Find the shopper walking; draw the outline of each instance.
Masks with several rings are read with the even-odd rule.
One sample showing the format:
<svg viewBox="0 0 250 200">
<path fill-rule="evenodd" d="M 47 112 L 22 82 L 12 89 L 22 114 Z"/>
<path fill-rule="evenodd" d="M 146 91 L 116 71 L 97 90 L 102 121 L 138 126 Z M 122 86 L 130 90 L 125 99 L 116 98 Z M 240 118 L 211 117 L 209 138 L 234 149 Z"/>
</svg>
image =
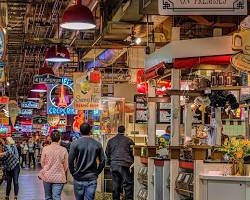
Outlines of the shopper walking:
<svg viewBox="0 0 250 200">
<path fill-rule="evenodd" d="M 43 180 L 45 195 L 45 200 L 61 200 L 61 195 L 63 188 L 63 187 L 66 182 L 66 172 L 68 168 L 68 154 L 67 150 L 59 145 L 61 136 L 60 132 L 55 130 L 51 134 L 52 143 L 49 145 L 44 147 L 42 151 L 41 159 L 41 163 L 42 169 L 39 174 L 39 179 Z"/>
<path fill-rule="evenodd" d="M 132 147 L 135 143 L 129 138 L 124 135 L 125 131 L 125 127 L 121 125 L 118 129 L 118 133 L 116 136 L 109 140 L 107 146 L 106 151 L 106 155 L 108 160 L 108 164 L 111 166 L 112 184 L 112 194 L 113 200 L 120 200 L 120 194 L 122 193 L 122 189 L 124 189 L 125 193 L 125 200 L 133 200 L 133 179 L 134 179 L 132 170 L 131 169 L 133 165 L 133 156 Z M 121 187 L 123 186 L 124 188 Z"/>
<path fill-rule="evenodd" d="M 28 146 L 29 161 L 29 168 L 31 168 L 31 162 L 33 162 L 33 168 L 37 167 L 36 166 L 35 157 L 35 142 L 34 144 L 33 139 L 29 139 Z"/>
<path fill-rule="evenodd" d="M 105 156 L 101 144 L 92 138 L 90 137 L 91 129 L 90 124 L 85 123 L 80 126 L 80 130 L 81 136 L 78 140 L 72 142 L 70 149 L 69 158 L 69 167 L 70 171 L 74 178 L 74 192 L 76 200 L 94 200 L 95 196 L 98 175 L 101 173 L 105 165 Z M 97 160 L 98 159 L 99 163 L 98 165 Z"/>
<path fill-rule="evenodd" d="M 8 200 L 10 195 L 11 189 L 12 180 L 13 180 L 14 188 L 14 195 L 15 195 L 14 199 L 17 200 L 17 198 L 19 190 L 19 186 L 18 181 L 20 170 L 19 161 L 19 157 L 17 149 L 14 141 L 11 137 L 7 137 L 6 140 L 6 145 L 4 145 L 4 152 L 0 153 L 0 157 L 4 164 L 6 176 L 7 183 L 6 190 L 6 195 L 5 199 Z"/>
<path fill-rule="evenodd" d="M 21 145 L 20 144 L 21 150 L 21 161 L 22 159 L 21 163 L 21 167 L 24 168 L 27 164 L 27 160 L 28 146 L 27 141 L 23 141 Z"/>
</svg>

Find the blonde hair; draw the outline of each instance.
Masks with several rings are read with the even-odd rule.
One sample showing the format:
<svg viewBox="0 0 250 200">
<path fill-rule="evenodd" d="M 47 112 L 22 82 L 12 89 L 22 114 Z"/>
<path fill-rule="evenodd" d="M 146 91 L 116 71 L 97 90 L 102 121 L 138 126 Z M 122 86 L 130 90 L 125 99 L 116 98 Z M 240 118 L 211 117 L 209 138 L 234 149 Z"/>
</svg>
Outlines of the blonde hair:
<svg viewBox="0 0 250 200">
<path fill-rule="evenodd" d="M 15 142 L 12 137 L 7 137 L 6 140 L 9 145 L 11 145 L 15 144 Z"/>
</svg>

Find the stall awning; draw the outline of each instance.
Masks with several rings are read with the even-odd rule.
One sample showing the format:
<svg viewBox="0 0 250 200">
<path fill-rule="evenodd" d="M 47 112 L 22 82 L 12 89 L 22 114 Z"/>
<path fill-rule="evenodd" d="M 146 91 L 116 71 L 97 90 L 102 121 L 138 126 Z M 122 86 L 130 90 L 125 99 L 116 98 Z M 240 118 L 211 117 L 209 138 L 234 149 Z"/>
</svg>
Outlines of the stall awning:
<svg viewBox="0 0 250 200">
<path fill-rule="evenodd" d="M 215 56 L 203 57 L 187 58 L 179 59 L 175 59 L 173 67 L 176 69 L 188 69 L 201 64 L 214 65 L 226 65 L 230 64 L 231 59 L 231 55 L 224 55 L 222 56 Z"/>
<path fill-rule="evenodd" d="M 145 64 L 145 70 L 147 70 L 162 62 L 167 63 L 173 63 L 175 59 L 192 58 L 197 57 L 220 56 L 229 55 L 233 55 L 238 52 L 232 50 L 232 36 L 223 36 L 219 37 L 214 37 L 194 39 L 187 40 L 171 41 L 171 42 L 155 52 L 147 56 L 146 55 Z"/>
</svg>

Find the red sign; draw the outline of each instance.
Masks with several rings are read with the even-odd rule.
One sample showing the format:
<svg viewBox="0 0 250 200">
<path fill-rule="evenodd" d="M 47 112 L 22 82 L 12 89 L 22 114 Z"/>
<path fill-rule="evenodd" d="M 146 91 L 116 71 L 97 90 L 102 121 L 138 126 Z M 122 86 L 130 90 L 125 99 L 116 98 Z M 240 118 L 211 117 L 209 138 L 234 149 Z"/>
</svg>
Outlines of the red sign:
<svg viewBox="0 0 250 200">
<path fill-rule="evenodd" d="M 5 96 L 1 96 L 3 97 L 0 97 L 0 104 L 8 104 L 9 102 L 9 97 Z"/>
</svg>

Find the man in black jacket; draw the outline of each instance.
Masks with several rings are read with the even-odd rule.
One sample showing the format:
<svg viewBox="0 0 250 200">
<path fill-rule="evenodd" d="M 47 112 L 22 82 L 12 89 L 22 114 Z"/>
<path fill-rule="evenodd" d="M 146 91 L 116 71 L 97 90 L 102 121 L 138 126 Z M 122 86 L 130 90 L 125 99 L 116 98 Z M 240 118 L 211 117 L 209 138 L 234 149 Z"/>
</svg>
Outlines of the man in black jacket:
<svg viewBox="0 0 250 200">
<path fill-rule="evenodd" d="M 131 139 L 125 136 L 124 135 L 125 131 L 125 127 L 121 125 L 118 129 L 118 133 L 116 136 L 109 140 L 107 145 L 106 152 L 108 163 L 111 167 L 112 183 L 112 192 L 113 200 L 120 200 L 120 194 L 122 191 L 122 185 L 125 191 L 125 199 L 128 200 L 133 200 L 133 185 L 134 179 L 131 167 L 133 164 L 133 156 L 132 147 L 134 143 Z"/>
<path fill-rule="evenodd" d="M 90 137 L 91 128 L 89 124 L 85 123 L 80 126 L 81 137 L 77 140 L 73 142 L 70 147 L 69 158 L 69 167 L 70 171 L 74 178 L 74 192 L 76 200 L 80 200 L 85 199 L 90 200 L 94 200 L 95 196 L 98 175 L 101 173 L 105 165 L 105 156 L 101 144 L 95 140 Z M 97 164 L 97 159 L 99 160 L 99 164 Z"/>
</svg>

